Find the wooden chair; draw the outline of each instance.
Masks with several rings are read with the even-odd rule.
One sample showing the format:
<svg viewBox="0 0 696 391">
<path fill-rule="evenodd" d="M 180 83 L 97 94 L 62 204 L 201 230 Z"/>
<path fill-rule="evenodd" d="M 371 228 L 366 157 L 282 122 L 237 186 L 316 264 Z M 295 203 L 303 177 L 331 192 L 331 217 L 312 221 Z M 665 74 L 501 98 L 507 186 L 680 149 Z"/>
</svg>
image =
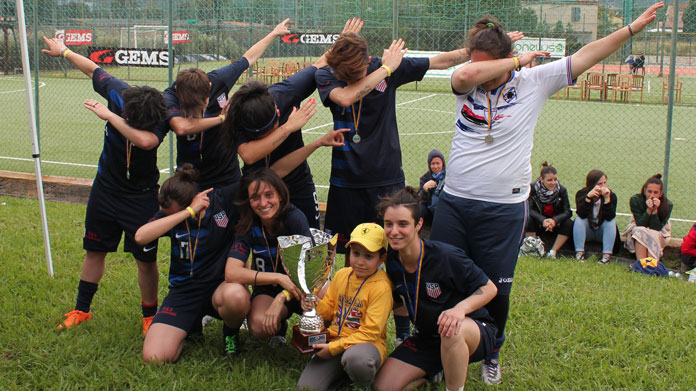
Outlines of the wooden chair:
<svg viewBox="0 0 696 391">
<path fill-rule="evenodd" d="M 632 93 L 636 93 L 640 92 L 640 101 L 642 104 L 643 98 L 644 80 L 644 76 L 642 75 L 632 75 L 631 78 L 631 82 L 630 86 L 631 90 L 629 93 L 629 103 L 633 102 L 632 101 Z"/>
<path fill-rule="evenodd" d="M 299 71 L 299 64 L 296 62 L 287 62 L 283 63 L 281 74 L 281 78 L 284 79 L 289 77 L 293 75 Z"/>
<path fill-rule="evenodd" d="M 675 76 L 675 83 L 674 87 L 675 95 L 674 93 L 675 98 L 675 102 L 681 103 L 682 87 L 683 82 L 679 81 L 679 76 L 677 73 Z M 667 103 L 666 93 L 669 89 L 669 75 L 665 75 L 662 80 L 662 98 L 663 102 Z"/>
<path fill-rule="evenodd" d="M 589 101 L 591 97 L 591 91 L 596 90 L 600 91 L 600 100 L 606 100 L 606 86 L 604 78 L 604 74 L 600 73 L 589 73 L 587 76 L 587 81 L 585 84 L 585 99 Z"/>
<path fill-rule="evenodd" d="M 612 89 L 613 94 L 612 97 L 612 102 L 616 101 L 616 94 L 619 93 L 620 95 L 619 99 L 623 101 L 630 95 L 631 91 L 631 87 L 632 83 L 630 74 L 621 74 L 616 77 L 615 84 Z"/>
<path fill-rule="evenodd" d="M 605 96 L 608 98 L 609 93 L 612 93 L 613 91 L 617 86 L 617 76 L 620 74 L 614 73 L 607 73 L 606 78 L 606 84 L 605 88 L 606 88 Z"/>
<path fill-rule="evenodd" d="M 562 90 L 563 96 L 564 94 L 564 99 L 569 99 L 569 95 L 571 90 L 579 90 L 580 92 L 580 100 L 584 100 L 585 89 L 585 85 L 586 81 L 582 79 L 583 75 L 582 75 L 578 77 L 578 78 L 575 85 L 567 86 Z M 556 98 L 560 99 L 561 94 L 560 90 Z"/>
<path fill-rule="evenodd" d="M 313 65 L 315 63 L 310 61 L 306 61 L 301 63 L 301 69 L 305 69 L 306 68 Z"/>
<path fill-rule="evenodd" d="M 264 65 L 260 73 L 258 78 L 265 83 L 269 85 L 273 84 L 276 80 L 280 81 L 281 65 L 278 61 L 267 61 Z"/>
</svg>

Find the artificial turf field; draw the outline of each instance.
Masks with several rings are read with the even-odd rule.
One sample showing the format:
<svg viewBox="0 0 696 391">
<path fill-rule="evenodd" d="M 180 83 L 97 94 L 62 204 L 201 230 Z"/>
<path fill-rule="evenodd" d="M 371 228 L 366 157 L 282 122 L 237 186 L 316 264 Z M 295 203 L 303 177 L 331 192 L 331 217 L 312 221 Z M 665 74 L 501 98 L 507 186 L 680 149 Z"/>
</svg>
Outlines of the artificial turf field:
<svg viewBox="0 0 696 391">
<path fill-rule="evenodd" d="M 589 169 L 598 168 L 608 174 L 608 184 L 619 196 L 619 213 L 629 213 L 628 198 L 638 192 L 646 177 L 663 171 L 666 139 L 667 105 L 661 104 L 662 80 L 653 75 L 647 75 L 643 104 L 600 102 L 595 91 L 591 101 L 577 101 L 578 91 L 572 91 L 570 100 L 559 100 L 553 97 L 547 102 L 537 124 L 532 159 L 532 171 L 535 176 L 542 160 L 548 160 L 558 169 L 560 181 L 567 187 L 571 196 L 584 185 L 584 178 Z M 46 72 L 41 74 L 39 92 L 40 142 L 43 174 L 90 178 L 95 174 L 103 137 L 103 122 L 82 107 L 82 100 L 99 97 L 92 89 L 90 81 L 74 70 L 66 72 L 69 78 L 62 77 L 64 73 Z M 423 82 L 410 84 L 401 88 L 397 95 L 397 114 L 401 139 L 404 172 L 408 183 L 417 186 L 419 177 L 425 172 L 427 152 L 434 148 L 448 155 L 454 125 L 454 98 L 448 89 L 448 80 L 427 78 Z M 669 197 L 675 204 L 672 221 L 675 238 L 683 236 L 696 218 L 692 158 L 696 153 L 696 131 L 692 128 L 696 119 L 696 108 L 688 105 L 674 106 L 672 143 L 670 152 Z M 0 169 L 32 172 L 31 147 L 22 75 L 0 77 L 0 107 L 4 139 L 0 151 Z M 118 77 L 134 79 L 129 84 L 147 84 L 160 89 L 166 88 L 167 69 L 134 69 L 112 68 L 107 70 Z M 322 148 L 309 157 L 320 201 L 326 201 L 330 168 L 330 149 Z M 318 112 L 303 129 L 305 142 L 309 142 L 332 127 L 330 111 L 320 106 Z M 168 136 L 158 150 L 162 180 L 166 179 L 169 166 L 170 140 Z M 692 83 L 696 89 L 696 79 L 681 77 L 686 92 Z M 223 64 L 219 63 L 199 63 L 207 72 Z M 625 227 L 629 217 L 619 215 L 619 227 Z"/>
</svg>

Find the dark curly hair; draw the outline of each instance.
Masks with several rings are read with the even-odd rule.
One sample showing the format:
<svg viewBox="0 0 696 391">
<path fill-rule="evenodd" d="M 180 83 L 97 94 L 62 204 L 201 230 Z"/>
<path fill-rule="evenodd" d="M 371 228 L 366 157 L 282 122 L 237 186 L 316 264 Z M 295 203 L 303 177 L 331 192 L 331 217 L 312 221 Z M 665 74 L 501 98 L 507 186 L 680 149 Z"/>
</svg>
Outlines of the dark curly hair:
<svg viewBox="0 0 696 391">
<path fill-rule="evenodd" d="M 409 210 L 414 220 L 414 224 L 417 225 L 422 216 L 420 205 L 421 200 L 418 194 L 418 190 L 410 186 L 406 186 L 406 188 L 397 191 L 390 195 L 384 197 L 380 197 L 380 201 L 377 205 L 377 209 L 379 216 L 383 219 L 386 211 L 388 208 L 402 206 Z"/>
<path fill-rule="evenodd" d="M 124 103 L 123 112 L 123 116 L 127 124 L 137 129 L 144 130 L 150 130 L 154 129 L 158 122 L 163 121 L 166 117 L 166 108 L 164 100 L 161 93 L 157 90 L 151 87 L 145 86 L 134 86 L 125 90 L 122 95 Z"/>
</svg>

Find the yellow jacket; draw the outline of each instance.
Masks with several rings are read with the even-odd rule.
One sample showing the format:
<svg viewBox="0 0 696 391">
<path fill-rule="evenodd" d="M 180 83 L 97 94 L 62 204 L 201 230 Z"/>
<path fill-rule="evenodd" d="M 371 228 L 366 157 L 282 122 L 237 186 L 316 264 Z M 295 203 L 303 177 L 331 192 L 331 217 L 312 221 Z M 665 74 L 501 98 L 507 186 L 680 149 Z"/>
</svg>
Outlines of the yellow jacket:
<svg viewBox="0 0 696 391">
<path fill-rule="evenodd" d="M 338 271 L 334 277 L 324 297 L 317 305 L 317 311 L 325 321 L 330 321 L 329 334 L 329 351 L 334 356 L 343 352 L 350 346 L 361 343 L 372 343 L 379 350 L 382 364 L 386 358 L 386 323 L 393 306 L 392 285 L 387 275 L 383 270 L 379 270 L 366 281 L 358 294 L 352 307 L 350 305 L 353 298 L 364 279 L 356 277 L 351 267 L 347 267 Z M 339 323 L 345 317 L 340 337 L 338 334 Z M 350 306 L 350 312 L 346 318 L 345 313 Z"/>
</svg>

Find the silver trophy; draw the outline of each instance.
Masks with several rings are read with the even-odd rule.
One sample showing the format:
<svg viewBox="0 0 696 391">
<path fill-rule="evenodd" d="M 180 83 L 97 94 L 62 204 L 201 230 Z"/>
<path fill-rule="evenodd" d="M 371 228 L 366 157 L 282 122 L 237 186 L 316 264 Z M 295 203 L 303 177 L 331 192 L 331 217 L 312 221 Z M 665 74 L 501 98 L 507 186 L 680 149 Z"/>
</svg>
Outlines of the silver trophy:
<svg viewBox="0 0 696 391">
<path fill-rule="evenodd" d="M 326 343 L 328 333 L 324 328 L 324 321 L 315 309 L 318 300 L 317 295 L 331 276 L 335 255 L 336 237 L 315 229 L 310 229 L 312 237 L 297 235 L 278 237 L 278 243 L 281 250 L 281 259 L 292 282 L 301 289 L 305 295 L 305 300 L 313 307 L 308 311 L 303 312 L 299 324 L 293 328 L 292 344 L 302 353 L 310 353 L 314 351 L 312 345 L 320 343 Z"/>
</svg>

